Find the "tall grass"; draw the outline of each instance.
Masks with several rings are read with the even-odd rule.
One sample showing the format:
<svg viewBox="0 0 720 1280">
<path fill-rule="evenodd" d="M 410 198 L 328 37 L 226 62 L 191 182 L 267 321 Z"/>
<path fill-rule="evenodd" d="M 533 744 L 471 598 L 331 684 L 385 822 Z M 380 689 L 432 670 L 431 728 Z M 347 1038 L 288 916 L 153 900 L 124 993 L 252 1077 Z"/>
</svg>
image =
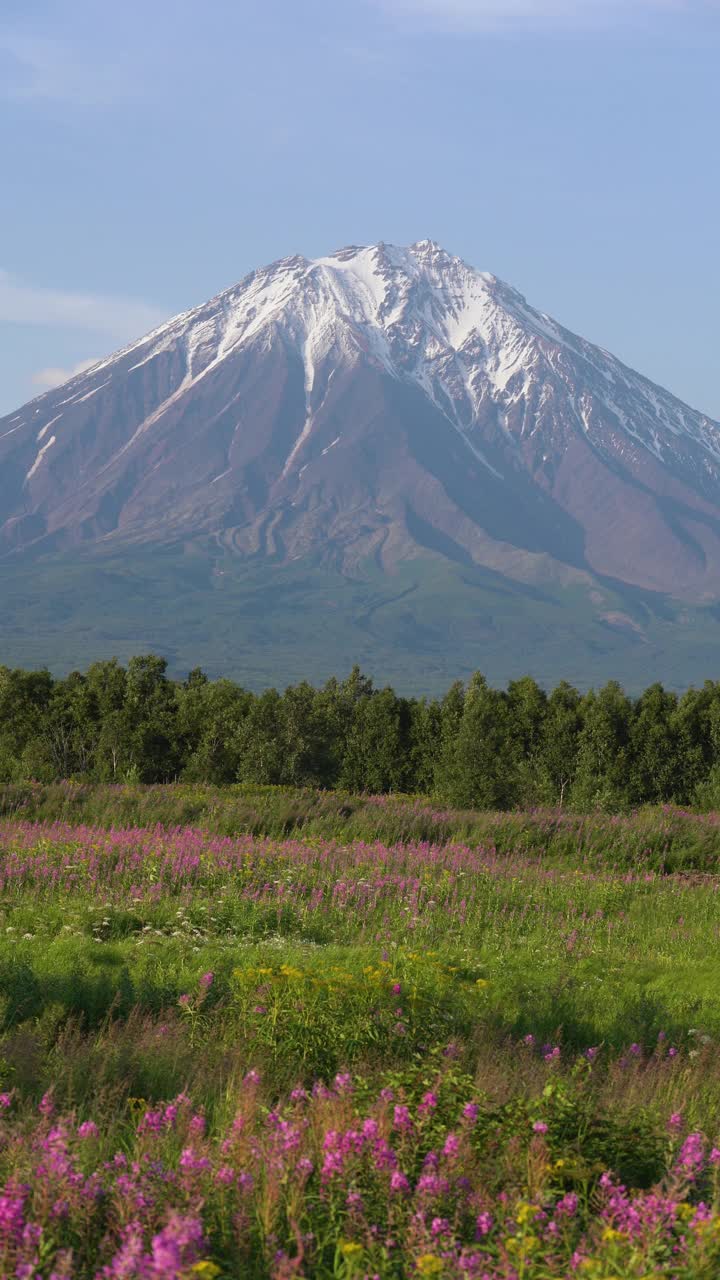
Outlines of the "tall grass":
<svg viewBox="0 0 720 1280">
<path fill-rule="evenodd" d="M 455 1280 L 549 1280 L 553 1277 L 711 1279 L 720 1273 L 720 997 L 716 956 L 720 917 L 713 818 L 656 809 L 620 819 L 539 813 L 502 815 L 445 813 L 414 797 L 372 798 L 271 790 L 65 786 L 3 790 L 0 836 L 0 1276 L 20 1280 L 205 1280 L 440 1276 Z"/>
<path fill-rule="evenodd" d="M 647 807 L 622 816 L 541 809 L 512 812 L 463 811 L 438 806 L 428 798 L 398 795 L 359 796 L 337 791 L 246 785 L 219 787 L 189 784 L 147 786 L 127 784 L 109 785 L 67 782 L 52 784 L 29 783 L 0 786 L 0 817 L 20 817 L 30 821 L 81 823 L 102 827 L 198 827 L 212 834 L 231 836 L 242 834 L 280 838 L 296 836 L 344 840 L 378 840 L 388 843 L 427 841 L 434 844 L 463 843 L 494 849 L 499 853 L 539 855 L 563 865 L 646 867 L 659 871 L 686 870 L 716 872 L 720 853 L 720 813 L 698 813 L 671 806 Z"/>
</svg>

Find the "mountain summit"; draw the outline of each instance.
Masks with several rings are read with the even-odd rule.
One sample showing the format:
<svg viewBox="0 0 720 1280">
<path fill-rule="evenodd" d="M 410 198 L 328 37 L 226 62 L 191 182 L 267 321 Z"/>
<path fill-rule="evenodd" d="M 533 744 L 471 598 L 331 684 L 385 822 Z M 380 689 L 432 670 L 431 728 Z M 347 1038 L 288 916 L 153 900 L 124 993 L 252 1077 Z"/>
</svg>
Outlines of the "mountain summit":
<svg viewBox="0 0 720 1280">
<path fill-rule="evenodd" d="M 337 575 L 337 583 L 383 582 L 415 575 L 393 598 L 413 595 L 423 566 L 438 577 L 451 567 L 465 594 L 461 615 L 465 646 L 490 635 L 504 653 L 509 640 L 475 591 L 480 576 L 498 592 L 577 590 L 593 601 L 592 624 L 617 629 L 634 643 L 645 631 L 631 604 L 641 594 L 707 608 L 720 598 L 720 426 L 533 307 L 511 286 L 424 240 L 410 246 L 350 246 L 314 261 L 297 255 L 272 263 L 0 421 L 0 573 L 12 574 L 11 566 L 128 563 L 139 556 L 205 557 L 209 575 L 251 573 L 268 600 L 275 570 L 312 572 Z M 395 619 L 390 650 L 412 649 L 420 631 L 451 672 L 457 632 L 440 630 L 435 606 Z M 528 596 L 511 629 L 520 656 L 533 606 Z M 361 625 L 371 647 L 378 605 L 365 602 Z M 138 608 L 144 623 L 153 616 L 155 590 Z M 327 606 L 343 614 L 337 590 Z M 481 647 L 471 665 L 484 665 Z M 293 607 L 303 609 L 303 587 Z M 323 670 L 337 664 L 329 652 Z"/>
<path fill-rule="evenodd" d="M 536 556 L 648 588 L 700 597 L 720 592 L 720 426 L 531 307 L 518 291 L 425 240 L 410 246 L 349 247 L 315 260 L 292 256 L 257 271 L 206 304 L 187 312 L 0 422 L 0 553 L 33 546 L 42 551 L 86 544 L 173 543 L 203 534 L 244 557 L 268 556 L 283 562 L 310 555 L 354 574 L 369 556 L 387 568 L 422 551 L 509 571 L 537 571 Z"/>
</svg>

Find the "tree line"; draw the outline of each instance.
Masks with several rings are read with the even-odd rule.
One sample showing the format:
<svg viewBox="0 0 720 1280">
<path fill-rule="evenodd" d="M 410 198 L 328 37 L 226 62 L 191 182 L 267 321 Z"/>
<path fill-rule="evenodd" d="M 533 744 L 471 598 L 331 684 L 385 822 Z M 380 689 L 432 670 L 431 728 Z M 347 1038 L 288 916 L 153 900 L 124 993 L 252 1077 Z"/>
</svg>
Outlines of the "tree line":
<svg viewBox="0 0 720 1280">
<path fill-rule="evenodd" d="M 0 781 L 79 779 L 152 782 L 179 780 L 218 783 L 241 782 L 341 788 L 364 793 L 420 792 L 459 806 L 495 808 L 541 805 L 615 809 L 645 803 L 672 802 L 710 806 L 720 802 L 720 683 L 708 682 L 679 696 L 656 683 L 632 699 L 615 680 L 584 695 L 563 681 L 548 694 L 529 676 L 496 690 L 477 672 L 467 683 L 455 682 L 442 699 L 404 698 L 388 687 L 379 689 L 356 667 L 345 680 L 332 679 L 319 689 L 305 682 L 256 694 L 227 679 L 211 680 L 198 668 L 182 681 L 169 679 L 165 659 L 150 655 L 134 657 L 125 668 L 116 660 L 96 662 L 87 671 L 56 680 L 49 672 L 0 668 Z"/>
</svg>

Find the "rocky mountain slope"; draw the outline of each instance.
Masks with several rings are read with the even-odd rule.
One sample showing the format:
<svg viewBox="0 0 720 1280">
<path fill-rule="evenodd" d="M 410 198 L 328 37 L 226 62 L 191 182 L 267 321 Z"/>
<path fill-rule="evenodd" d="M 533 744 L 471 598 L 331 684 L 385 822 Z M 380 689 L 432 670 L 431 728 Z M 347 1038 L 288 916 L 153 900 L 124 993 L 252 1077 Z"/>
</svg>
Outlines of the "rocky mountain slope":
<svg viewBox="0 0 720 1280">
<path fill-rule="evenodd" d="M 287 258 L 261 270 L 0 421 L 0 555 L 178 545 L 199 537 L 242 558 L 288 564 L 303 558 L 357 576 L 369 564 L 387 571 L 421 554 L 482 566 L 519 579 L 587 580 L 596 576 L 700 601 L 720 595 L 720 426 L 530 306 L 514 288 L 450 255 L 429 240 L 407 247 L 347 248 L 323 259 Z"/>
</svg>

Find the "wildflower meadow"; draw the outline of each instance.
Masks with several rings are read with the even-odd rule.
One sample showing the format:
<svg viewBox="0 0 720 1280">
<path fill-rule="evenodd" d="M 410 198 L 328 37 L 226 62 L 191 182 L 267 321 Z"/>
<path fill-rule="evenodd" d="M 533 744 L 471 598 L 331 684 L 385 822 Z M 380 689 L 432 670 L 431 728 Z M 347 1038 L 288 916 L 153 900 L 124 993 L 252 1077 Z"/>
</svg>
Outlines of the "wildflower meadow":
<svg viewBox="0 0 720 1280">
<path fill-rule="evenodd" d="M 669 808 L 591 817 L 547 811 L 473 815 L 403 796 L 377 798 L 292 790 L 27 784 L 0 792 L 0 1273 L 6 1280 L 142 1280 L 434 1277 L 504 1280 L 693 1278 L 720 1275 L 720 1042 L 718 818 Z"/>
</svg>

